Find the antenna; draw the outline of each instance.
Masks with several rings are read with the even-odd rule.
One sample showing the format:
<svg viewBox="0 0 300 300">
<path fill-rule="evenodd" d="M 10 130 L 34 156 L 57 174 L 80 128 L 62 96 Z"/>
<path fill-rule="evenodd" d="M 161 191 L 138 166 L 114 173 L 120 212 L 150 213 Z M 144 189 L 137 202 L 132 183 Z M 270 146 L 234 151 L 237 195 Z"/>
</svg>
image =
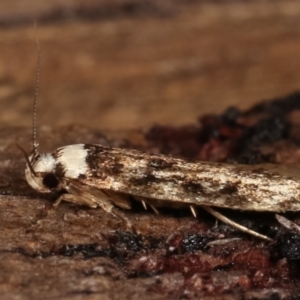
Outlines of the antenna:
<svg viewBox="0 0 300 300">
<path fill-rule="evenodd" d="M 35 37 L 37 46 L 37 58 L 36 77 L 36 81 L 34 97 L 33 109 L 33 113 L 32 126 L 33 126 L 32 133 L 33 137 L 32 144 L 33 149 L 32 150 L 32 156 L 33 154 L 31 161 L 35 156 L 35 158 L 39 155 L 37 150 L 38 144 L 36 141 L 37 139 L 36 121 L 37 111 L 37 103 L 39 90 L 40 72 L 40 48 L 39 41 L 37 33 L 37 28 L 36 19 L 34 22 L 35 33 Z M 28 167 L 29 167 L 30 171 L 33 176 L 37 177 L 37 175 L 33 167 L 29 157 L 24 149 L 16 143 L 16 146 L 20 149 L 24 156 Z"/>
<path fill-rule="evenodd" d="M 36 125 L 37 111 L 37 104 L 39 92 L 40 72 L 40 66 L 41 54 L 39 41 L 37 31 L 37 23 L 35 19 L 34 23 L 35 31 L 35 36 L 37 48 L 37 58 L 36 75 L 36 79 L 35 90 L 33 108 L 33 117 L 32 124 L 33 128 L 32 135 L 33 140 L 32 141 L 33 152 L 34 154 L 38 154 L 37 147 L 38 147 L 37 138 L 37 129 Z"/>
</svg>

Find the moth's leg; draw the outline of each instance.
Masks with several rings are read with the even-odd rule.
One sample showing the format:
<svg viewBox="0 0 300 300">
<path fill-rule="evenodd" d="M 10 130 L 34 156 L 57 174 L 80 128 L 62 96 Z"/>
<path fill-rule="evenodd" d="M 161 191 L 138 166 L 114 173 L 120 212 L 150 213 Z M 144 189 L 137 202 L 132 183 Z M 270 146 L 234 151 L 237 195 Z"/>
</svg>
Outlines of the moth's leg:
<svg viewBox="0 0 300 300">
<path fill-rule="evenodd" d="M 84 205 L 88 206 L 92 208 L 96 208 L 97 206 L 97 204 L 89 199 L 78 195 L 70 194 L 62 194 L 55 202 L 53 205 L 54 208 L 57 208 L 61 202 L 61 201 L 65 201 L 80 205 Z"/>
<path fill-rule="evenodd" d="M 110 197 L 106 194 L 104 190 L 100 190 L 93 187 L 87 186 L 88 185 L 79 184 L 76 182 L 69 182 L 67 188 L 66 188 L 69 193 L 73 195 L 77 195 L 87 200 L 87 203 L 93 203 L 93 206 L 89 206 L 92 207 L 96 207 L 98 206 L 110 214 L 114 205 L 112 202 Z"/>
<path fill-rule="evenodd" d="M 127 229 L 133 231 L 135 233 L 137 233 L 136 229 L 134 227 L 129 219 L 125 216 L 124 215 L 118 208 L 115 207 L 114 206 L 110 212 L 112 215 L 118 219 L 119 219 L 126 225 Z"/>
<path fill-rule="evenodd" d="M 191 211 L 191 212 L 196 219 L 197 217 L 197 212 L 194 206 L 190 205 L 189 207 Z"/>
<path fill-rule="evenodd" d="M 68 192 L 68 194 L 62 194 L 56 201 L 53 205 L 56 209 L 62 200 L 69 202 L 80 205 L 85 205 L 92 208 L 96 208 L 98 206 L 100 207 L 107 212 L 110 213 L 112 209 L 114 206 L 109 200 L 107 196 L 103 193 L 101 195 L 100 190 L 97 196 L 101 198 L 96 201 L 96 199 L 91 190 L 90 187 L 79 184 L 72 182 L 68 182 L 68 184 L 65 188 Z"/>
<path fill-rule="evenodd" d="M 116 218 L 121 220 L 125 224 L 129 231 L 130 230 L 135 231 L 135 230 L 132 224 L 128 218 L 117 208 L 120 207 L 124 209 L 130 209 L 131 207 L 130 201 L 124 196 L 117 193 L 115 193 L 110 191 L 95 189 L 97 188 L 88 187 L 89 192 L 90 196 L 92 196 L 97 205 L 108 213 L 112 215 Z"/>
<path fill-rule="evenodd" d="M 147 210 L 147 206 L 145 201 L 141 199 L 142 200 L 140 200 L 142 204 L 144 209 Z"/>
<path fill-rule="evenodd" d="M 141 197 L 135 197 L 136 200 L 141 202 L 143 206 L 144 209 L 147 210 L 147 204 L 149 204 L 148 205 L 152 210 L 154 213 L 158 215 L 159 213 L 159 212 L 156 208 L 156 207 L 152 205 L 153 204 L 146 203 L 145 198 Z"/>
<path fill-rule="evenodd" d="M 201 206 L 202 208 L 211 214 L 216 218 L 225 223 L 236 228 L 241 231 L 249 234 L 262 239 L 269 241 L 273 241 L 272 239 L 264 235 L 262 235 L 252 230 L 237 223 L 226 217 L 220 213 L 210 207 L 205 206 Z"/>
<path fill-rule="evenodd" d="M 276 214 L 275 216 L 278 222 L 283 226 L 289 230 L 290 230 L 298 234 L 300 234 L 300 226 L 293 222 L 280 215 Z"/>
<path fill-rule="evenodd" d="M 151 205 L 150 206 L 151 208 L 156 215 L 159 215 L 159 211 L 157 210 L 155 206 Z"/>
<path fill-rule="evenodd" d="M 92 197 L 88 197 L 74 194 L 62 194 L 55 202 L 53 205 L 54 208 L 57 208 L 61 201 L 65 201 L 76 204 L 80 205 L 84 205 L 89 207 L 92 208 L 97 208 L 98 206 L 102 208 L 104 210 L 109 213 L 112 213 L 113 204 L 112 204 L 107 201 L 103 201 L 103 199 L 100 203 L 96 203 Z"/>
<path fill-rule="evenodd" d="M 80 195 L 67 194 L 63 194 L 58 198 L 54 204 L 54 208 L 57 208 L 61 201 L 65 201 L 80 205 L 84 205 L 88 206 L 92 208 L 95 208 L 99 206 L 105 211 L 125 223 L 128 229 L 133 230 L 133 227 L 131 222 L 124 216 L 111 204 L 103 202 L 101 202 L 101 205 L 95 204 L 95 202 L 91 201 L 87 198 L 79 196 Z"/>
<path fill-rule="evenodd" d="M 54 207 L 57 207 L 62 200 L 70 202 L 81 205 L 85 205 L 94 208 L 98 207 L 98 206 L 108 213 L 119 219 L 125 223 L 128 228 L 132 230 L 133 227 L 130 221 L 118 211 L 113 202 L 114 199 L 118 199 L 118 203 L 122 203 L 123 208 L 128 208 L 127 201 L 122 201 L 116 197 L 112 198 L 114 196 L 112 192 L 108 192 L 108 193 L 104 190 L 97 189 L 86 185 L 78 184 L 77 182 L 69 181 L 65 188 L 69 193 L 61 195 L 54 204 Z"/>
<path fill-rule="evenodd" d="M 92 193 L 96 199 L 101 199 L 103 198 L 103 194 L 105 194 L 107 199 L 115 205 L 113 206 L 116 206 L 123 209 L 131 209 L 131 203 L 130 199 L 128 195 L 112 191 L 106 190 L 101 190 L 94 188 L 93 187 Z M 98 198 L 98 194 L 100 191 L 100 195 Z"/>
</svg>

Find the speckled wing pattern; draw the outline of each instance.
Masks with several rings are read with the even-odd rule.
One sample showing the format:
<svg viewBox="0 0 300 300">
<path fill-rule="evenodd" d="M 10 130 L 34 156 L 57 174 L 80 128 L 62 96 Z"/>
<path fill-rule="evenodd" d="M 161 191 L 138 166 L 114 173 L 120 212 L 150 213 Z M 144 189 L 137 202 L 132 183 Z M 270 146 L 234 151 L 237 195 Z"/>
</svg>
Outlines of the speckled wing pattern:
<svg viewBox="0 0 300 300">
<path fill-rule="evenodd" d="M 299 172 L 290 168 L 276 167 L 276 165 L 257 165 L 253 166 L 204 162 L 191 163 L 184 160 L 162 155 L 150 154 L 128 149 L 117 149 L 96 145 L 84 145 L 88 152 L 86 159 L 89 168 L 86 173 L 77 179 L 84 184 L 100 189 L 114 191 L 148 199 L 148 202 L 153 200 L 153 206 L 158 199 L 160 204 L 165 202 L 167 207 L 179 204 L 222 207 L 226 208 L 244 210 L 280 212 L 287 211 L 300 211 L 300 193 Z"/>
</svg>

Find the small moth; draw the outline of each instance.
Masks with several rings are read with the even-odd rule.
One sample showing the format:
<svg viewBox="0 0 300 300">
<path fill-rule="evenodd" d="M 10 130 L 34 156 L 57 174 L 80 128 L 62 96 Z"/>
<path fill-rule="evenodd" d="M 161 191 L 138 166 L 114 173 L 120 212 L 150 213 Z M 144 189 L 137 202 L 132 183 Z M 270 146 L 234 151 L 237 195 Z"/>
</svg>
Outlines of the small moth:
<svg viewBox="0 0 300 300">
<path fill-rule="evenodd" d="M 185 160 L 163 155 L 145 153 L 134 150 L 111 148 L 94 144 L 79 144 L 64 146 L 51 153 L 38 153 L 36 138 L 36 115 L 39 75 L 40 54 L 38 55 L 36 89 L 34 101 L 33 128 L 33 149 L 29 157 L 22 148 L 26 161 L 25 177 L 29 185 L 38 192 L 45 193 L 63 190 L 67 193 L 61 195 L 54 204 L 55 208 L 62 200 L 94 208 L 99 207 L 116 216 L 122 218 L 118 212 L 118 208 L 125 209 L 131 209 L 130 197 L 141 202 L 145 208 L 151 207 L 154 212 L 158 213 L 158 208 L 162 206 L 179 208 L 185 206 L 189 207 L 192 213 L 196 217 L 196 207 L 201 207 L 220 220 L 254 236 L 270 241 L 270 238 L 253 231 L 227 218 L 211 207 L 231 208 L 229 209 L 268 212 L 300 211 L 300 178 L 299 171 L 274 165 L 246 165 L 205 162 L 190 163 Z"/>
</svg>

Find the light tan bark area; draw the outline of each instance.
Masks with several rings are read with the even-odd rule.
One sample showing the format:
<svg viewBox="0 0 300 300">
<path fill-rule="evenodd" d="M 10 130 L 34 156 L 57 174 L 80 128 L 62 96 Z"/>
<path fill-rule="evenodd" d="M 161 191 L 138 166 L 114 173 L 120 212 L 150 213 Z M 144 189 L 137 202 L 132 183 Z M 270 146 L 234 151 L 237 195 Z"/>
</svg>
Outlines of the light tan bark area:
<svg viewBox="0 0 300 300">
<path fill-rule="evenodd" d="M 160 1 L 102 1 L 96 4 L 92 2 L 85 4 L 72 1 L 73 5 L 66 1 L 43 2 L 27 0 L 20 2 L 0 1 L 0 26 L 2 21 L 0 48 L 0 94 L 2 106 L 1 120 L 7 125 L 29 125 L 37 56 L 33 23 L 35 17 L 38 22 L 38 34 L 42 50 L 40 106 L 39 124 L 44 125 L 81 123 L 103 128 L 138 128 L 156 123 L 163 124 L 185 124 L 195 120 L 201 113 L 220 112 L 233 104 L 245 108 L 262 99 L 270 99 L 298 90 L 300 71 L 300 46 L 298 29 L 300 9 L 300 4 L 296 1 L 259 2 L 255 1 L 233 1 L 229 4 L 221 2 L 217 4 L 208 2 L 185 5 L 167 0 L 168 6 Z M 95 13 L 93 21 L 89 21 L 89 13 Z M 17 7 L 25 2 L 24 7 Z"/>
</svg>

